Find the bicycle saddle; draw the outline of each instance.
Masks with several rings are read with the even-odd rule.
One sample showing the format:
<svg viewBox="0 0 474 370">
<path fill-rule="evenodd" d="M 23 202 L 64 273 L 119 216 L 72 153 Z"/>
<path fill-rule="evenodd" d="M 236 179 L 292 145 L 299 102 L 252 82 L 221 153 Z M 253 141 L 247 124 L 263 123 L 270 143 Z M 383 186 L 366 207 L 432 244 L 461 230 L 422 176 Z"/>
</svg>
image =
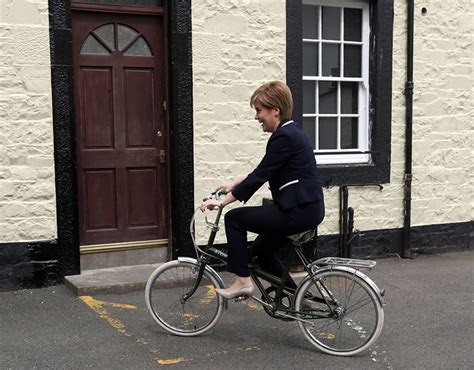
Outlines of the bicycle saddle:
<svg viewBox="0 0 474 370">
<path fill-rule="evenodd" d="M 294 243 L 299 244 L 303 244 L 310 241 L 314 238 L 316 233 L 316 229 L 312 229 L 310 230 L 304 231 L 304 232 L 287 236 L 286 237 L 292 240 Z"/>
</svg>

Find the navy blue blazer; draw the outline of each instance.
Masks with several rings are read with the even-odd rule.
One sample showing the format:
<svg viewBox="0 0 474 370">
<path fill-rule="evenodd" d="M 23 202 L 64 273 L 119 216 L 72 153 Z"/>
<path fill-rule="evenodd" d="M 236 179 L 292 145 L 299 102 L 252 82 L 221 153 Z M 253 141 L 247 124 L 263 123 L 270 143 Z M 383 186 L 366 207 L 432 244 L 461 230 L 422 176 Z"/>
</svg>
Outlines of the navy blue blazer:
<svg viewBox="0 0 474 370">
<path fill-rule="evenodd" d="M 299 123 L 288 120 L 282 120 L 276 131 L 272 134 L 267 143 L 265 156 L 255 170 L 246 177 L 232 192 L 235 198 L 245 203 L 268 180 L 274 203 L 282 209 L 288 209 L 304 203 L 323 200 L 322 183 L 316 164 L 312 145 Z"/>
</svg>

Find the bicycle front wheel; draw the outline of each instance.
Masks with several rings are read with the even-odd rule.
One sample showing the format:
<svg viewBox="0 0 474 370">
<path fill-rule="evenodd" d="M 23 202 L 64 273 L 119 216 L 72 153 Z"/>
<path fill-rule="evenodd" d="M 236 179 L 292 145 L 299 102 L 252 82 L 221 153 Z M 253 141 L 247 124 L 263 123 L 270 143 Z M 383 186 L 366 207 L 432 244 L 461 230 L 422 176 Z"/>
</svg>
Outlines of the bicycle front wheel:
<svg viewBox="0 0 474 370">
<path fill-rule="evenodd" d="M 363 279 L 349 272 L 333 270 L 318 273 L 312 278 L 303 283 L 297 294 L 295 302 L 295 309 L 301 313 L 300 317 L 306 321 L 298 323 L 306 338 L 318 349 L 329 354 L 343 356 L 352 356 L 367 350 L 377 339 L 383 327 L 384 315 L 383 308 L 374 291 Z"/>
<path fill-rule="evenodd" d="M 193 292 L 198 277 L 199 269 L 197 263 L 185 261 L 171 261 L 161 266 L 153 272 L 147 283 L 145 291 L 145 298 L 148 309 L 155 320 L 162 328 L 176 335 L 185 336 L 196 336 L 204 333 L 213 327 L 222 313 L 223 305 L 223 299 L 217 295 L 215 289 L 220 287 L 219 280 L 209 271 L 205 270 L 201 280 L 195 291 Z"/>
</svg>

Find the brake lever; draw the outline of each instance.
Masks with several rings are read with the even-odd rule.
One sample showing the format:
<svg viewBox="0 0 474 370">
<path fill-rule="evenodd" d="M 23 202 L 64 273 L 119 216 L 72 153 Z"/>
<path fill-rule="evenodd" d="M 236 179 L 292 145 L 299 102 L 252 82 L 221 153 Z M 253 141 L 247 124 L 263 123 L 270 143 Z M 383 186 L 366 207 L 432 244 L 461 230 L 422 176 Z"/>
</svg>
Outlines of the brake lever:
<svg viewBox="0 0 474 370">
<path fill-rule="evenodd" d="M 216 199 L 220 198 L 221 195 L 225 195 L 228 193 L 224 191 L 224 188 L 220 188 L 214 193 L 212 193 L 216 195 Z"/>
</svg>

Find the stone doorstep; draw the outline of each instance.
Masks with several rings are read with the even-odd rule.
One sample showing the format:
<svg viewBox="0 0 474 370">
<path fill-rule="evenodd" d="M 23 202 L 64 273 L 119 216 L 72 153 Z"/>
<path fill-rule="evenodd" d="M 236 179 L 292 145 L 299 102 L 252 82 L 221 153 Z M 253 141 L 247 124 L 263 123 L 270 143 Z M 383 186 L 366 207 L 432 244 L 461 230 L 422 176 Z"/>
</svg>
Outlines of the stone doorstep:
<svg viewBox="0 0 474 370">
<path fill-rule="evenodd" d="M 83 270 L 80 275 L 65 276 L 65 285 L 74 292 L 78 296 L 94 294 L 125 294 L 134 291 L 144 290 L 148 279 L 152 272 L 162 264 L 149 264 L 108 268 L 93 270 Z"/>
<path fill-rule="evenodd" d="M 65 276 L 65 285 L 74 292 L 77 296 L 96 294 L 125 294 L 130 292 L 144 290 L 148 279 L 152 272 L 162 264 L 149 264 L 117 267 L 93 270 L 85 270 L 79 275 Z M 306 274 L 305 272 L 297 272 L 290 275 L 298 282 L 304 278 Z"/>
</svg>

